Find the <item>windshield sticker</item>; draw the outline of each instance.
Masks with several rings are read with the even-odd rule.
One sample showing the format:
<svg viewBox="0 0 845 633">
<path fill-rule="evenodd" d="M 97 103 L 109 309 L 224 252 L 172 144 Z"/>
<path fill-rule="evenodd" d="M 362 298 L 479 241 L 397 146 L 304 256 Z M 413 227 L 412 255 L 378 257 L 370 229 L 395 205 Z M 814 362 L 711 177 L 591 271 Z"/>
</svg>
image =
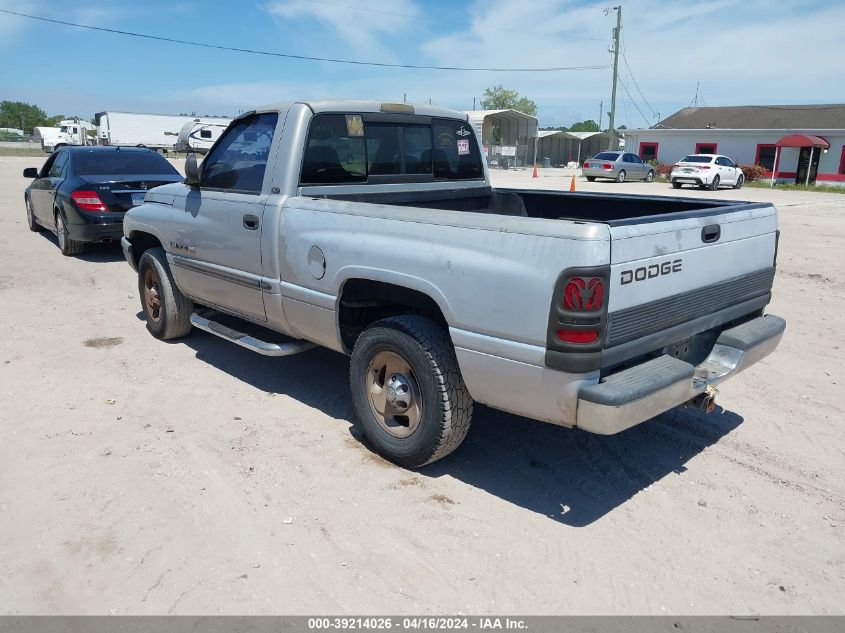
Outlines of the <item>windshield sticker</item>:
<svg viewBox="0 0 845 633">
<path fill-rule="evenodd" d="M 439 148 L 446 149 L 450 148 L 452 143 L 452 138 L 447 131 L 446 133 L 440 133 L 437 138 L 437 144 Z"/>
<path fill-rule="evenodd" d="M 455 131 L 456 135 L 463 137 L 469 136 L 472 133 L 463 126 L 463 125 L 457 130 Z"/>
<path fill-rule="evenodd" d="M 470 152 L 469 145 L 469 141 L 466 139 L 458 139 L 457 142 L 457 151 L 458 155 L 468 155 Z"/>
<path fill-rule="evenodd" d="M 347 133 L 349 137 L 364 137 L 364 129 L 362 117 L 361 115 L 346 115 L 346 121 Z"/>
</svg>

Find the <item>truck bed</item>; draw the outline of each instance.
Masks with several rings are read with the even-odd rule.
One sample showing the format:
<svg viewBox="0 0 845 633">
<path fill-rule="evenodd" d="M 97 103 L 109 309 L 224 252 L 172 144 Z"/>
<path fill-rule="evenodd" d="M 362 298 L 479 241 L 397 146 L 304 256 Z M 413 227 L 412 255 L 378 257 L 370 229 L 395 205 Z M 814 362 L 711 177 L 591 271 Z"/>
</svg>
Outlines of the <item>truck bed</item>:
<svg viewBox="0 0 845 633">
<path fill-rule="evenodd" d="M 613 226 L 645 222 L 649 217 L 655 221 L 725 213 L 735 207 L 746 206 L 747 202 L 693 198 L 593 193 L 582 193 L 492 188 L 484 188 L 352 194 L 341 194 L 328 197 L 334 199 L 377 204 L 485 213 L 548 219 L 558 219 L 582 222 L 600 222 Z"/>
</svg>

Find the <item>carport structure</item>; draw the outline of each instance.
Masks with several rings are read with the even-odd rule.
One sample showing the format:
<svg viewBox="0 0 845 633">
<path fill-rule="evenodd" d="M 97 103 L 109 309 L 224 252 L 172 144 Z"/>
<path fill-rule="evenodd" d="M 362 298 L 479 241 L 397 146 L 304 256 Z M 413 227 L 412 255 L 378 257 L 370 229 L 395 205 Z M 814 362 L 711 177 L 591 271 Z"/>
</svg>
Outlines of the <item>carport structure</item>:
<svg viewBox="0 0 845 633">
<path fill-rule="evenodd" d="M 537 161 L 541 166 L 547 158 L 551 166 L 565 166 L 573 161 L 579 165 L 583 159 L 593 156 L 607 146 L 608 136 L 601 132 L 573 132 L 557 130 L 539 130 L 537 138 Z"/>
<path fill-rule="evenodd" d="M 467 112 L 470 122 L 476 129 L 481 139 L 484 153 L 488 160 L 497 154 L 501 154 L 501 147 L 515 147 L 515 165 L 525 165 L 533 163 L 533 145 L 538 129 L 538 122 L 537 118 L 519 111 L 511 109 L 499 110 L 476 110 Z M 498 129 L 499 143 L 494 143 L 494 129 Z"/>
</svg>

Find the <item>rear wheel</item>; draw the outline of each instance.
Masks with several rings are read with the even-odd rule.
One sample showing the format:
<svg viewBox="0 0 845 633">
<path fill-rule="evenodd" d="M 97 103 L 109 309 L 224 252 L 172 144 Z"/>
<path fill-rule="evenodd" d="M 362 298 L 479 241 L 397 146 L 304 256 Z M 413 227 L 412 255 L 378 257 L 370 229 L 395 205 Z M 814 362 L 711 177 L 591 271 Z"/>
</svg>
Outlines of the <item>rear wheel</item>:
<svg viewBox="0 0 845 633">
<path fill-rule="evenodd" d="M 151 248 L 144 252 L 138 264 L 138 283 L 142 309 L 146 318 L 147 328 L 154 337 L 163 340 L 179 338 L 189 333 L 192 327 L 190 317 L 193 311 L 193 302 L 184 296 L 175 284 L 163 248 Z"/>
<path fill-rule="evenodd" d="M 654 171 L 650 170 L 644 179 L 645 182 L 649 183 L 653 181 L 655 176 Z"/>
<path fill-rule="evenodd" d="M 720 179 L 719 174 L 715 175 L 713 179 L 709 185 L 709 190 L 714 191 L 718 189 L 720 183 Z"/>
<path fill-rule="evenodd" d="M 28 196 L 25 200 L 27 220 L 27 224 L 30 231 L 37 232 L 41 232 L 41 227 L 35 218 L 31 201 Z"/>
<path fill-rule="evenodd" d="M 350 384 L 354 408 L 367 437 L 377 452 L 400 466 L 414 468 L 433 462 L 449 454 L 461 444 L 469 429 L 473 404 L 462 378 L 451 342 L 445 329 L 429 319 L 418 315 L 405 315 L 386 318 L 376 322 L 362 333 L 355 344 L 350 365 Z"/>
<path fill-rule="evenodd" d="M 673 181 L 672 183 L 672 187 L 675 189 L 679 189 L 682 187 L 682 183 Z"/>
<path fill-rule="evenodd" d="M 744 183 L 744 175 L 740 174 L 737 179 L 735 186 L 734 184 L 734 189 L 741 189 Z"/>
<path fill-rule="evenodd" d="M 594 182 L 596 179 L 596 177 L 592 176 L 587 176 L 586 179 L 590 182 Z"/>
<path fill-rule="evenodd" d="M 624 170 L 620 170 L 615 179 L 616 183 L 622 183 L 625 181 L 626 173 Z"/>
<path fill-rule="evenodd" d="M 80 254 L 84 251 L 85 243 L 74 240 L 69 237 L 68 230 L 64 219 L 60 211 L 56 211 L 56 233 L 59 247 L 62 254 L 66 256 L 75 256 Z"/>
</svg>

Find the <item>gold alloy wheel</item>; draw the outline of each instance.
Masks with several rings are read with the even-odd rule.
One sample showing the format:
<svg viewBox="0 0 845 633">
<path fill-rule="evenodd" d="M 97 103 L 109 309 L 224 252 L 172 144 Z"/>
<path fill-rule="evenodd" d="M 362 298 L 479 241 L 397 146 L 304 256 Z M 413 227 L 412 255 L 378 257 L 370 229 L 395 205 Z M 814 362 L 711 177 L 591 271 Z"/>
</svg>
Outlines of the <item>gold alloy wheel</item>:
<svg viewBox="0 0 845 633">
<path fill-rule="evenodd" d="M 143 278 L 143 294 L 145 309 L 148 318 L 157 323 L 161 320 L 161 299 L 158 278 L 153 269 L 147 268 L 144 273 Z"/>
<path fill-rule="evenodd" d="M 408 363 L 396 353 L 391 351 L 383 351 L 376 354 L 369 363 L 367 374 L 367 388 L 369 404 L 372 412 L 381 427 L 392 436 L 399 438 L 407 438 L 416 431 L 422 418 L 422 406 L 418 383 Z"/>
</svg>

